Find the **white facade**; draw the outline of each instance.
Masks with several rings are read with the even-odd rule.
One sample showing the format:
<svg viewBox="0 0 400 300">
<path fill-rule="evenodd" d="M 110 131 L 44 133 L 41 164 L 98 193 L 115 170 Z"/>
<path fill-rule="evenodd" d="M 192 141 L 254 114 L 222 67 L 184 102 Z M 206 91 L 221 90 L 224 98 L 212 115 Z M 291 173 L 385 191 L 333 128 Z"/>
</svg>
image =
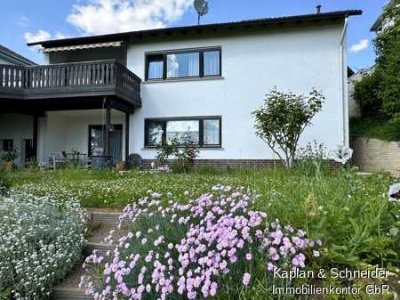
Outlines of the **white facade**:
<svg viewBox="0 0 400 300">
<path fill-rule="evenodd" d="M 277 157 L 255 133 L 253 111 L 261 106 L 265 95 L 275 86 L 282 91 L 308 94 L 313 87 L 321 91 L 325 98 L 323 109 L 312 121 L 313 125 L 306 129 L 300 141 L 301 146 L 315 141 L 321 143 L 329 150 L 338 145 L 348 145 L 348 131 L 347 70 L 345 50 L 345 25 L 343 21 L 328 25 L 311 25 L 281 29 L 236 30 L 225 34 L 201 35 L 194 34 L 167 39 L 148 39 L 129 42 L 127 46 L 127 67 L 144 81 L 141 87 L 142 108 L 137 109 L 130 117 L 129 140 L 129 153 L 138 153 L 145 159 L 154 159 L 157 151 L 145 147 L 145 120 L 153 118 L 198 117 L 219 116 L 222 124 L 221 148 L 201 148 L 199 159 L 215 160 L 228 159 L 238 160 L 261 159 L 277 159 Z M 82 110 L 80 111 L 49 111 L 39 118 L 37 152 L 39 162 L 46 163 L 52 153 L 75 150 L 88 154 L 89 125 L 104 125 L 104 110 Z M 146 53 L 151 52 L 202 48 L 217 47 L 221 48 L 221 77 L 185 80 L 145 81 L 145 62 Z M 10 115 L 0 115 L 0 139 L 7 138 L 6 129 L 15 130 L 15 139 L 32 138 L 32 118 L 18 122 L 22 128 L 12 129 L 8 128 Z M 121 124 L 123 128 L 122 149 L 125 149 L 125 113 L 112 110 L 112 124 Z M 14 127 L 17 121 L 11 121 Z M 123 150 L 122 160 L 126 156 Z"/>
<path fill-rule="evenodd" d="M 261 139 L 255 136 L 254 121 L 251 113 L 262 104 L 265 94 L 275 86 L 280 90 L 298 93 L 307 93 L 314 87 L 321 91 L 326 98 L 322 112 L 315 117 L 312 127 L 306 129 L 301 140 L 302 145 L 315 140 L 330 149 L 339 144 L 348 144 L 347 111 L 347 97 L 344 91 L 347 80 L 344 75 L 346 68 L 341 45 L 343 24 L 268 32 L 255 32 L 226 37 L 193 39 L 141 44 L 131 44 L 128 50 L 128 67 L 140 77 L 144 78 L 146 52 L 191 48 L 220 46 L 222 50 L 222 78 L 205 80 L 149 82 L 142 85 L 142 108 L 137 110 L 131 117 L 131 126 L 130 153 L 139 153 L 144 159 L 153 159 L 156 151 L 144 148 L 144 119 L 149 118 L 205 116 L 222 116 L 222 149 L 200 149 L 200 159 L 273 159 L 277 158 Z"/>
</svg>

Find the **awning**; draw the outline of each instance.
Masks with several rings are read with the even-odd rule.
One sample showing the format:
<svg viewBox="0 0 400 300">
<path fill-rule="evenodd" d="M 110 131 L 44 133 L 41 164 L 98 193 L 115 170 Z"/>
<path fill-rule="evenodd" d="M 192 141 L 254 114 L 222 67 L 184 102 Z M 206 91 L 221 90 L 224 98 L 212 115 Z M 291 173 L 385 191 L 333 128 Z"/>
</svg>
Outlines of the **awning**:
<svg viewBox="0 0 400 300">
<path fill-rule="evenodd" d="M 49 48 L 45 48 L 44 47 L 43 52 L 47 53 L 51 52 L 68 51 L 76 50 L 89 49 L 98 48 L 115 47 L 119 47 L 121 46 L 123 42 L 121 41 L 117 41 L 115 42 L 97 43 L 68 46 L 60 47 Z"/>
</svg>

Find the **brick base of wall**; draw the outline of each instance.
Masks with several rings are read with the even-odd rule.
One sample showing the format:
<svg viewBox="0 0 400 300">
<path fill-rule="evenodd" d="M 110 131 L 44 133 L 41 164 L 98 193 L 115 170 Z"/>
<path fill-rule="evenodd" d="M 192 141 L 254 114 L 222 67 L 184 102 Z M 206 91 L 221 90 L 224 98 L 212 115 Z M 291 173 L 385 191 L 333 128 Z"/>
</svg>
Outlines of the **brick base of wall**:
<svg viewBox="0 0 400 300">
<path fill-rule="evenodd" d="M 282 162 L 279 160 L 274 160 L 252 159 L 208 159 L 199 159 L 195 161 L 195 167 L 211 167 L 221 169 L 236 168 L 240 168 L 257 169 L 271 167 L 282 166 Z M 151 163 L 155 160 L 143 160 L 145 170 L 151 168 Z M 331 169 L 336 169 L 341 165 L 333 161 L 329 161 Z"/>
</svg>

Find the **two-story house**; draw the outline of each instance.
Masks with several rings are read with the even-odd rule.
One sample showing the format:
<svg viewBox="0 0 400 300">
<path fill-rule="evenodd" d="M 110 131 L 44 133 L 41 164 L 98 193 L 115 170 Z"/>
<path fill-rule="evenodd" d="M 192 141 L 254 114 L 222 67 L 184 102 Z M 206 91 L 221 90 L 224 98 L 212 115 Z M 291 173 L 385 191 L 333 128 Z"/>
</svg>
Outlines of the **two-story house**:
<svg viewBox="0 0 400 300">
<path fill-rule="evenodd" d="M 181 139 L 188 136 L 200 149 L 199 164 L 252 166 L 269 164 L 277 158 L 255 134 L 252 112 L 262 104 L 265 94 L 275 86 L 280 90 L 306 94 L 314 87 L 321 91 L 326 98 L 322 113 L 318 114 L 302 136 L 301 144 L 316 141 L 331 149 L 338 145 L 348 145 L 349 141 L 347 94 L 346 32 L 349 17 L 361 14 L 359 9 L 315 14 L 140 31 L 38 42 L 29 46 L 41 46 L 48 64 L 30 67 L 0 65 L 0 128 L 11 121 L 16 127 L 8 130 L 24 130 L 31 132 L 39 162 L 47 162 L 52 153 L 77 151 L 90 157 L 101 154 L 113 156 L 114 161 L 123 161 L 130 153 L 137 153 L 148 163 L 156 156 L 155 146 L 174 138 Z"/>
</svg>

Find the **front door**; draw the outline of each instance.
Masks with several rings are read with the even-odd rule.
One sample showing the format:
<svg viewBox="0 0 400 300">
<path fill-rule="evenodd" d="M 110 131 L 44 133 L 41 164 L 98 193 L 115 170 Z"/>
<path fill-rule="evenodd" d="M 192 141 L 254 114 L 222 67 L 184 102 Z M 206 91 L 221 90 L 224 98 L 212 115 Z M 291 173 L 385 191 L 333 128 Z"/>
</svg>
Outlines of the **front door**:
<svg viewBox="0 0 400 300">
<path fill-rule="evenodd" d="M 89 148 L 88 150 L 89 156 L 96 155 L 103 155 L 104 153 L 105 130 L 105 126 L 101 125 L 89 125 Z M 114 162 L 122 161 L 122 125 L 112 125 L 110 135 L 110 152 Z"/>
</svg>

